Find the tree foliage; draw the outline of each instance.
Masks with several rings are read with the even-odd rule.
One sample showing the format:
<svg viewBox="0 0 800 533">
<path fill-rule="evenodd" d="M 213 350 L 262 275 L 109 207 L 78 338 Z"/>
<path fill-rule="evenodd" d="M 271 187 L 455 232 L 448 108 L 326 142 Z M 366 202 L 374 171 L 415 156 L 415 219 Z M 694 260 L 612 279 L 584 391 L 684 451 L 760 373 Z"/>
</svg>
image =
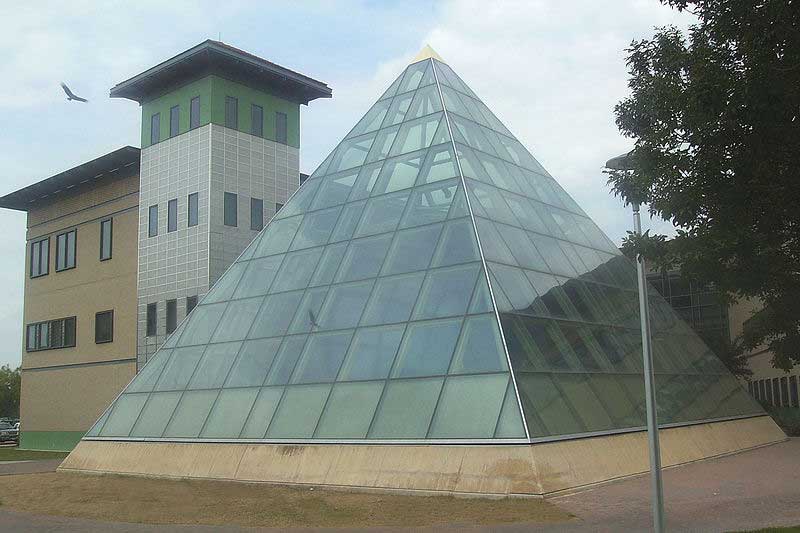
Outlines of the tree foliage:
<svg viewBox="0 0 800 533">
<path fill-rule="evenodd" d="M 635 171 L 609 171 L 609 182 L 615 193 L 628 202 L 647 203 L 651 213 L 673 222 L 679 231 L 666 252 L 653 236 L 626 240 L 626 245 L 641 249 L 643 254 L 662 253 L 661 259 L 680 264 L 684 274 L 704 282 L 712 282 L 730 297 L 757 299 L 764 307 L 749 319 L 735 347 L 739 354 L 765 344 L 773 353 L 775 366 L 787 369 L 800 362 L 800 6 L 797 0 L 661 0 L 667 5 L 694 13 L 699 21 L 685 33 L 674 27 L 659 28 L 651 39 L 634 41 L 628 51 L 631 95 L 615 106 L 617 124 L 623 134 L 634 139 Z"/>
<path fill-rule="evenodd" d="M 6 417 L 15 418 L 19 417 L 20 394 L 21 372 L 19 368 L 12 370 L 9 365 L 3 365 L 0 369 L 0 417 Z"/>
</svg>

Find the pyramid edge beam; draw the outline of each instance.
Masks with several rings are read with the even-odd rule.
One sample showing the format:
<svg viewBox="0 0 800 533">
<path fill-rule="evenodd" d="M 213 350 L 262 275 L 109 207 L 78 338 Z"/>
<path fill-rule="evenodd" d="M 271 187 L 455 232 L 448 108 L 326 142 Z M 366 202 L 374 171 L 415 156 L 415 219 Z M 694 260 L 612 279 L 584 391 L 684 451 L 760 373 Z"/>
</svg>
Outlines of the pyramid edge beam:
<svg viewBox="0 0 800 533">
<path fill-rule="evenodd" d="M 475 236 L 481 261 L 481 265 L 489 291 L 493 309 L 493 313 L 499 330 L 509 370 L 510 378 L 513 384 L 516 399 L 526 438 L 530 442 L 531 436 L 523 408 L 516 377 L 509 352 L 492 285 L 472 206 L 454 137 L 449 115 L 439 79 L 438 70 L 434 60 L 431 56 L 428 60 L 433 73 L 436 87 L 442 106 L 442 113 L 447 126 L 451 144 L 459 175 L 461 185 L 463 190 L 469 216 Z"/>
</svg>

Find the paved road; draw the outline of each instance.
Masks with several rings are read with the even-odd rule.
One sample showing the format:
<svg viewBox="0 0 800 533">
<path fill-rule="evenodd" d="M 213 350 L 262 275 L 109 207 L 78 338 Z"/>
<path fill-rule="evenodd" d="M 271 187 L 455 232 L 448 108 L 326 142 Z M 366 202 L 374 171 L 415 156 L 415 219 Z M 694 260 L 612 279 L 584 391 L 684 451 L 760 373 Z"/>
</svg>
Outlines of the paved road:
<svg viewBox="0 0 800 533">
<path fill-rule="evenodd" d="M 22 461 L 0 462 L 0 475 L 25 474 L 35 473 L 54 472 L 58 466 L 62 461 L 62 459 L 55 459 L 53 460 L 40 460 Z"/>
<path fill-rule="evenodd" d="M 793 440 L 727 457 L 667 469 L 664 473 L 666 508 L 669 531 L 724 531 L 754 529 L 767 526 L 800 525 L 800 439 Z M 650 530 L 649 478 L 645 476 L 612 483 L 577 493 L 550 499 L 579 518 L 571 522 L 545 527 L 535 524 L 518 524 L 488 527 L 467 527 L 462 525 L 414 529 L 420 532 L 459 531 L 513 533 L 532 531 L 646 531 Z M 45 531 L 57 533 L 66 532 L 175 532 L 198 531 L 236 533 L 255 530 L 228 527 L 164 526 L 96 522 L 87 520 L 33 515 L 0 509 L 0 531 L 12 531 L 24 533 Z M 403 530 L 395 528 L 374 528 L 371 532 L 398 532 Z M 343 530 L 305 529 L 295 531 L 339 531 Z M 17 463 L 19 469 L 25 463 Z"/>
</svg>

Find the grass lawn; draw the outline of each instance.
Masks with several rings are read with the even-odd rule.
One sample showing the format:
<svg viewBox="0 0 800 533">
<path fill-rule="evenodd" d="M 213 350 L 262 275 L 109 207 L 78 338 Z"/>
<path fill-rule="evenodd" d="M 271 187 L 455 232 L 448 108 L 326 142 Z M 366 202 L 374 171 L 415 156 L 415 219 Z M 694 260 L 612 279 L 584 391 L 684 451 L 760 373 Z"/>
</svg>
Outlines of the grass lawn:
<svg viewBox="0 0 800 533">
<path fill-rule="evenodd" d="M 68 454 L 68 452 L 59 452 L 37 451 L 20 450 L 14 447 L 0 447 L 0 462 L 11 461 L 36 460 L 41 459 L 64 459 Z"/>
<path fill-rule="evenodd" d="M 415 496 L 369 493 L 352 493 L 330 490 L 206 480 L 173 480 L 110 475 L 89 475 L 74 473 L 47 473 L 43 474 L 0 476 L 0 503 L 4 508 L 43 514 L 86 518 L 104 521 L 165 524 L 216 525 L 228 524 L 249 527 L 315 527 L 418 526 L 445 524 L 490 524 L 520 522 L 551 523 L 569 520 L 572 516 L 549 502 L 535 499 L 484 499 L 443 496 Z"/>
</svg>

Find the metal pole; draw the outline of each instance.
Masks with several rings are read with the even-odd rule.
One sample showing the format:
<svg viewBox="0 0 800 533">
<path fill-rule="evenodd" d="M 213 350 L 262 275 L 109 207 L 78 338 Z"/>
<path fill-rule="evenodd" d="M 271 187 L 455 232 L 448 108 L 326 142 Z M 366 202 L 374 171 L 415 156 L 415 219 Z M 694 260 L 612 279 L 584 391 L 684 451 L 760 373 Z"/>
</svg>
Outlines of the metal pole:
<svg viewBox="0 0 800 533">
<path fill-rule="evenodd" d="M 644 376 L 648 438 L 651 476 L 653 521 L 654 531 L 660 533 L 664 531 L 663 491 L 661 472 L 661 460 L 656 408 L 650 322 L 647 289 L 645 259 L 640 253 L 637 257 L 637 268 L 643 353 Z M 632 204 L 634 223 L 634 228 L 636 235 L 641 235 L 640 204 Z"/>
</svg>

